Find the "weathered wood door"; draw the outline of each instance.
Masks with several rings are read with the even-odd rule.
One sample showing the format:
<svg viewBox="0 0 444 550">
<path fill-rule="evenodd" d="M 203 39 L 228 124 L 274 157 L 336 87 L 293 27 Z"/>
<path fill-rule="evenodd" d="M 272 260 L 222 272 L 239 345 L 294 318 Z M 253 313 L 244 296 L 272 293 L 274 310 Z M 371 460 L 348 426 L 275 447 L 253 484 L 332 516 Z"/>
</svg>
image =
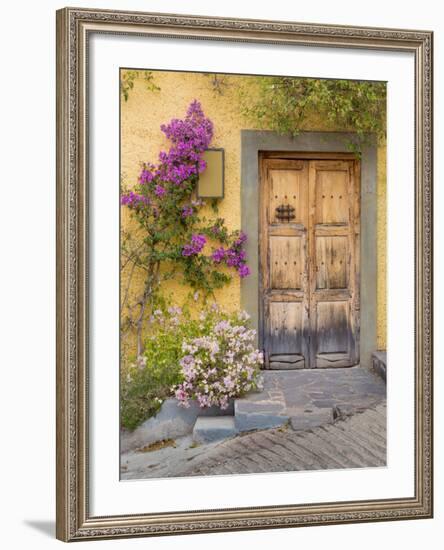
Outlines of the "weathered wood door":
<svg viewBox="0 0 444 550">
<path fill-rule="evenodd" d="M 268 158 L 264 155 L 261 159 L 260 265 L 261 337 L 268 368 L 279 369 L 352 366 L 359 362 L 359 208 L 360 202 L 359 161 L 346 158 Z"/>
</svg>

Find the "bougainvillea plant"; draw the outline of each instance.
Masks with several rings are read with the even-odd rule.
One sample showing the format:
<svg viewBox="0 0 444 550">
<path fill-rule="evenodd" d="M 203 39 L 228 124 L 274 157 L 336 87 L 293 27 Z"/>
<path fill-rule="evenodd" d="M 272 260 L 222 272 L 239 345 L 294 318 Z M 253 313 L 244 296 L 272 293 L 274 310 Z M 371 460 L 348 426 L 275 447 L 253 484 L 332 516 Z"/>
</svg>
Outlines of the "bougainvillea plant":
<svg viewBox="0 0 444 550">
<path fill-rule="evenodd" d="M 202 155 L 210 145 L 213 135 L 213 123 L 204 114 L 199 102 L 195 100 L 189 106 L 184 119 L 174 119 L 159 128 L 172 143 L 168 151 L 160 151 L 157 164 L 143 163 L 137 185 L 132 189 L 122 189 L 121 204 L 130 211 L 136 227 L 122 232 L 122 269 L 127 269 L 126 288 L 122 293 L 122 311 L 128 312 L 122 324 L 122 330 L 135 329 L 137 334 L 137 356 L 143 351 L 143 334 L 145 323 L 159 296 L 161 283 L 168 279 L 177 278 L 206 297 L 230 281 L 232 271 L 242 278 L 248 276 L 249 272 L 243 247 L 247 236 L 239 230 L 229 231 L 223 219 L 217 216 L 217 204 L 212 202 L 214 216 L 203 215 L 202 209 L 206 206 L 205 201 L 196 197 L 196 188 L 199 176 L 207 167 Z M 134 299 L 133 276 L 136 272 L 143 275 L 142 291 Z"/>
<path fill-rule="evenodd" d="M 240 397 L 252 390 L 262 389 L 262 378 L 260 374 L 260 369 L 263 364 L 263 354 L 254 347 L 256 331 L 248 326 L 249 316 L 246 312 L 242 311 L 230 315 L 218 310 L 217 306 L 203 311 L 200 317 L 200 334 L 196 337 L 184 338 L 182 344 L 182 356 L 179 362 L 181 369 L 182 382 L 174 388 L 174 394 L 180 405 L 190 407 L 190 400 L 196 400 L 200 407 L 220 406 L 223 410 L 228 407 L 230 399 Z"/>
</svg>

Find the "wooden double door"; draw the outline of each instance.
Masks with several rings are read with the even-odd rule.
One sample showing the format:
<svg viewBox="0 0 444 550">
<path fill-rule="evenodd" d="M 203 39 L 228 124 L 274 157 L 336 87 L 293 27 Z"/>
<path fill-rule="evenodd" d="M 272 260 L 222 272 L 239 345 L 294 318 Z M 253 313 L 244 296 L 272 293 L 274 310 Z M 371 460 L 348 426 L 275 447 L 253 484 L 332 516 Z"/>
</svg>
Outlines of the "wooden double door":
<svg viewBox="0 0 444 550">
<path fill-rule="evenodd" d="M 260 238 L 260 300 L 261 336 L 266 368 L 285 369 L 353 366 L 359 362 L 359 301 L 360 193 L 360 162 L 348 155 L 328 155 L 309 158 L 281 158 L 276 154 L 262 154 L 260 158 L 261 187 Z"/>
</svg>

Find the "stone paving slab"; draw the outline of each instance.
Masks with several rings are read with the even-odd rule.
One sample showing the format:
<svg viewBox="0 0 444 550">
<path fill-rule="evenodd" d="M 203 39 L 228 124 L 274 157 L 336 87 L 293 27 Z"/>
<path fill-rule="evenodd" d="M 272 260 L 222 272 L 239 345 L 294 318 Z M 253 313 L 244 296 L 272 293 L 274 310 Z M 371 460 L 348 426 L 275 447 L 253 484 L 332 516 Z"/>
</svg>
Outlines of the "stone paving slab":
<svg viewBox="0 0 444 550">
<path fill-rule="evenodd" d="M 260 401 L 251 401 L 248 399 L 235 399 L 235 420 L 237 429 L 241 432 L 246 432 L 254 430 L 278 427 L 288 422 L 289 418 L 285 405 L 285 401 L 281 398 L 270 396 L 270 399 L 264 399 Z"/>
<path fill-rule="evenodd" d="M 256 429 L 266 429 L 282 425 L 290 420 L 293 430 L 305 429 L 331 422 L 334 414 L 339 415 L 338 411 L 346 411 L 351 414 L 373 406 L 385 399 L 386 389 L 384 381 L 371 370 L 359 366 L 349 368 L 300 370 L 294 371 L 263 371 L 264 388 L 261 393 L 250 394 L 243 398 L 235 401 L 236 424 L 241 432 Z"/>
<path fill-rule="evenodd" d="M 333 409 L 329 407 L 325 408 L 317 408 L 312 410 L 308 409 L 297 411 L 292 410 L 290 420 L 290 424 L 293 430 L 299 431 L 300 430 L 306 430 L 327 424 L 331 424 L 334 420 Z"/>
<path fill-rule="evenodd" d="M 234 417 L 230 416 L 211 417 L 209 416 L 199 416 L 196 421 L 193 430 L 193 440 L 198 443 L 218 441 L 219 440 L 229 438 L 234 436 L 239 432 L 236 426 Z"/>
</svg>

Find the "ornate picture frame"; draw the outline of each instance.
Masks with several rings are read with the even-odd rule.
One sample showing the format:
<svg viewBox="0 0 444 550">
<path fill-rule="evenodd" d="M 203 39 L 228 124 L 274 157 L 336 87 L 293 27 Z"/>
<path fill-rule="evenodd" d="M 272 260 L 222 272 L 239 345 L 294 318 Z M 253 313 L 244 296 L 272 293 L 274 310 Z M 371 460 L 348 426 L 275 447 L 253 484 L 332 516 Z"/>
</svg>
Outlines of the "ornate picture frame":
<svg viewBox="0 0 444 550">
<path fill-rule="evenodd" d="M 64 541 L 291 527 L 313 525 L 428 518 L 433 515 L 432 362 L 432 213 L 433 141 L 432 123 L 433 89 L 432 71 L 433 57 L 433 32 L 427 31 L 358 27 L 161 14 L 69 8 L 57 11 L 57 400 L 57 521 L 57 538 Z M 88 144 L 89 136 L 88 101 L 88 44 L 92 33 L 248 43 L 355 49 L 411 53 L 415 61 L 415 153 L 415 214 L 415 278 L 414 437 L 414 497 L 385 499 L 180 511 L 159 510 L 154 513 L 95 516 L 90 513 L 89 480 L 89 373 L 88 369 L 89 339 L 89 293 L 88 289 L 89 219 L 95 214 L 88 198 Z"/>
</svg>

